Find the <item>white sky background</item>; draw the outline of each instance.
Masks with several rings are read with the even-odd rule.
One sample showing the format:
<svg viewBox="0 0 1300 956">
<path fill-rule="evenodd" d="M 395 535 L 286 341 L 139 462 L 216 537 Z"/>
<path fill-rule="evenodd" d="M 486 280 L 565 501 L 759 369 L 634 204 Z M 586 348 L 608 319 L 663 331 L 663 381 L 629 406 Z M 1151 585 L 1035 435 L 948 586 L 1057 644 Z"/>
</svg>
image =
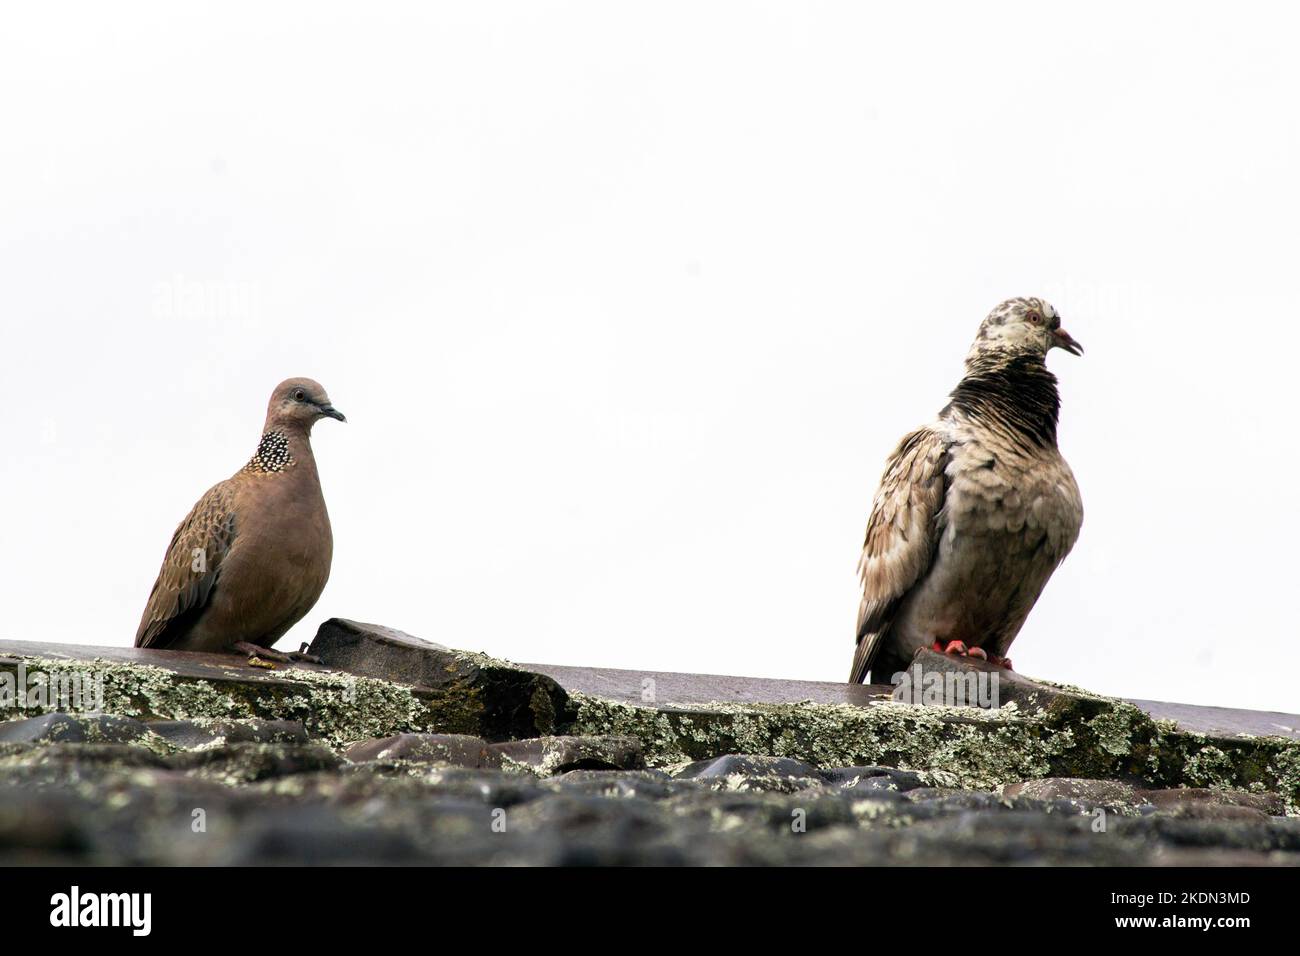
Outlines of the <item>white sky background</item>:
<svg viewBox="0 0 1300 956">
<path fill-rule="evenodd" d="M 1049 357 L 1062 386 L 1061 447 L 1077 474 L 1087 513 L 1079 545 L 1051 582 L 1012 651 L 1018 670 L 1126 696 L 1300 711 L 1287 643 L 1296 640 L 1295 378 L 1300 66 L 1291 14 L 1234 8 L 1008 5 L 661 3 L 638 4 L 198 5 L 9 6 L 0 21 L 0 291 L 3 313 L 0 605 L 7 637 L 128 646 L 172 530 L 199 495 L 252 455 L 271 387 L 292 374 L 319 378 L 350 423 L 319 423 L 314 443 L 336 536 L 332 578 L 318 606 L 280 645 L 295 648 L 331 615 L 384 623 L 442 643 L 526 661 L 843 680 L 851 661 L 861 535 L 884 460 L 899 438 L 942 407 L 981 317 L 1008 295 L 1046 295 L 1088 354 Z"/>
</svg>

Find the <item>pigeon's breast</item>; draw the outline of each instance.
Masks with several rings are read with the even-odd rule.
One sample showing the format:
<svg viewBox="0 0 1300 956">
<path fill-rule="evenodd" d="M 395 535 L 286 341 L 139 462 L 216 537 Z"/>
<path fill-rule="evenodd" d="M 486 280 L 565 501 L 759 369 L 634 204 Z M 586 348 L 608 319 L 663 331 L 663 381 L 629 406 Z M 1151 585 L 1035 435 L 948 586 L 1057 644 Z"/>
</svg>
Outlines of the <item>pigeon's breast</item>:
<svg viewBox="0 0 1300 956">
<path fill-rule="evenodd" d="M 986 429 L 978 435 L 957 433 L 951 447 L 944 507 L 939 517 L 937 552 L 931 570 L 903 610 L 903 629 L 916 647 L 939 639 L 962 641 L 1000 654 L 1006 651 L 1055 568 L 1070 550 L 1080 530 L 1082 511 L 1078 489 L 1070 469 L 1055 447 L 1039 447 Z"/>
</svg>

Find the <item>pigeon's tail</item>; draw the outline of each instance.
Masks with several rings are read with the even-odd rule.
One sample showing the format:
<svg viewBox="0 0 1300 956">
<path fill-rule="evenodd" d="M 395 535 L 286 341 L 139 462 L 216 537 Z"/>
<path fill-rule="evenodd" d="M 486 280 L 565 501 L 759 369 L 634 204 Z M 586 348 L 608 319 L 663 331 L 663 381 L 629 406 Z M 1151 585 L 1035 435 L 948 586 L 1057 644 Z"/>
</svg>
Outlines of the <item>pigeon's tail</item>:
<svg viewBox="0 0 1300 956">
<path fill-rule="evenodd" d="M 849 683 L 862 683 L 868 671 L 869 663 L 865 658 L 863 651 L 863 646 L 861 642 L 857 646 L 854 657 L 849 678 Z"/>
<path fill-rule="evenodd" d="M 866 683 L 877 650 L 880 645 L 884 631 L 859 635 L 849 678 L 850 683 Z"/>
</svg>

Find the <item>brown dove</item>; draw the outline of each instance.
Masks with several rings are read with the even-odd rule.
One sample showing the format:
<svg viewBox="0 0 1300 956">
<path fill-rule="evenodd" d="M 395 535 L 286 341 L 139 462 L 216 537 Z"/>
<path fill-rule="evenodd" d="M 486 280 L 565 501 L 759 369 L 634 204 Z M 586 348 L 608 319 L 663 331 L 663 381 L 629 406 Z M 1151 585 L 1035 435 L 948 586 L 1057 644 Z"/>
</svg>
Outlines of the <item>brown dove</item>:
<svg viewBox="0 0 1300 956">
<path fill-rule="evenodd" d="M 309 378 L 293 378 L 280 383 L 272 394 L 257 451 L 244 467 L 206 492 L 175 531 L 141 619 L 135 641 L 137 647 L 217 652 L 230 650 L 283 661 L 304 656 L 271 650 L 272 645 L 313 607 L 328 581 L 332 557 L 332 533 L 309 437 L 314 423 L 324 417 L 347 420 L 331 403 L 323 387 Z"/>
<path fill-rule="evenodd" d="M 859 567 L 862 589 L 851 681 L 885 683 L 908 666 L 920 647 L 981 658 L 1010 668 L 1009 649 L 1048 580 L 1076 542 L 1082 521 L 1082 501 L 1073 474 L 1057 448 L 1059 401 L 1056 378 L 1045 366 L 1046 353 L 1057 347 L 1080 356 L 1082 348 L 1063 328 L 1055 308 L 1039 298 L 1014 298 L 1000 304 L 986 317 L 966 358 L 964 375 L 935 421 L 905 436 L 889 459 L 872 507 Z"/>
</svg>

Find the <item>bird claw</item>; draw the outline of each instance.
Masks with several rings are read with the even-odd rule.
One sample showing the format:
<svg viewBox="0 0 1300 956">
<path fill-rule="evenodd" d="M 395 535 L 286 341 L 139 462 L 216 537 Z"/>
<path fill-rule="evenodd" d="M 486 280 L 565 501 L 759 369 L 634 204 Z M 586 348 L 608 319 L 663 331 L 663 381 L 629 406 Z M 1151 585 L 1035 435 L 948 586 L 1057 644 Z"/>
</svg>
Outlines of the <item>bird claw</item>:
<svg viewBox="0 0 1300 956">
<path fill-rule="evenodd" d="M 319 656 L 308 652 L 308 644 L 305 642 L 301 644 L 299 651 L 289 652 L 287 656 L 289 660 L 296 662 L 306 662 L 321 665 L 323 665 L 323 659 Z"/>
<path fill-rule="evenodd" d="M 283 652 L 270 647 L 262 647 L 243 640 L 232 645 L 232 651 L 249 654 L 249 666 L 254 666 L 274 669 L 274 665 L 267 662 L 289 663 L 299 661 L 310 661 L 318 664 L 320 659 L 301 650 L 297 652 Z"/>
<path fill-rule="evenodd" d="M 272 648 L 262 647 L 247 641 L 238 641 L 230 646 L 230 650 L 235 653 L 246 654 L 251 660 L 258 659 L 264 663 L 270 660 L 281 660 L 285 657 Z"/>
</svg>

